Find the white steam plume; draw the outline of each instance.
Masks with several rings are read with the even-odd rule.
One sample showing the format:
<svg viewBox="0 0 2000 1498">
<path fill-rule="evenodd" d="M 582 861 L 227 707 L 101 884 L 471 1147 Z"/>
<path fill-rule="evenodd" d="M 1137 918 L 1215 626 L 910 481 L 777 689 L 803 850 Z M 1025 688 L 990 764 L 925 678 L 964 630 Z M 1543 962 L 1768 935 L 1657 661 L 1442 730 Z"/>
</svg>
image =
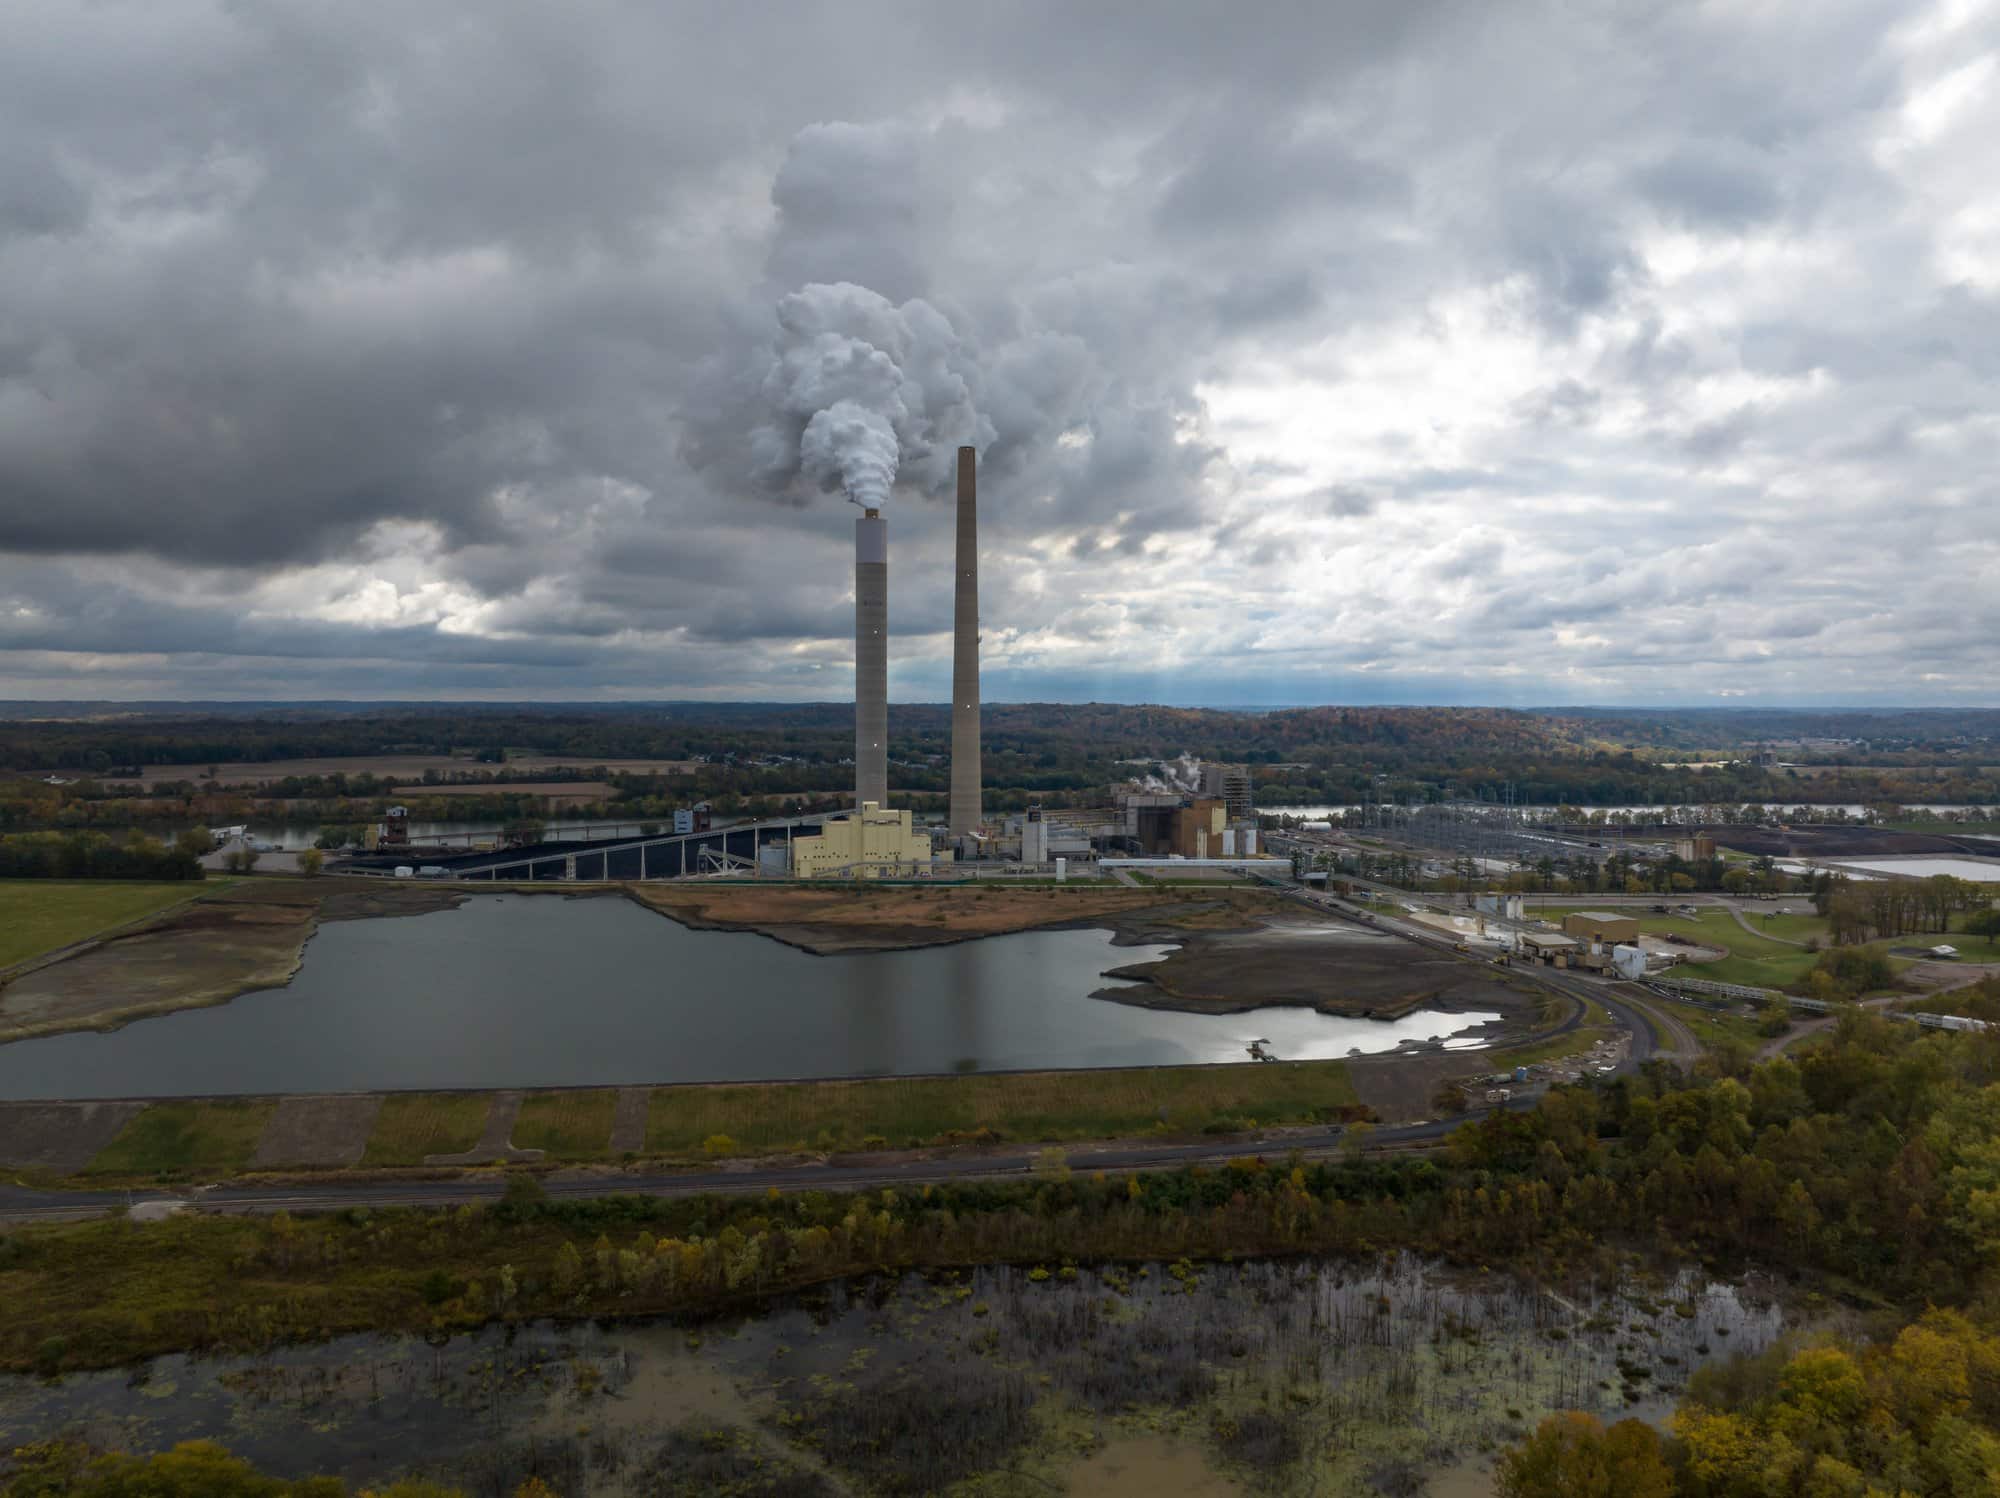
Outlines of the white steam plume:
<svg viewBox="0 0 2000 1498">
<path fill-rule="evenodd" d="M 884 505 L 898 472 L 899 444 L 890 422 L 882 415 L 845 398 L 809 418 L 799 442 L 800 469 L 824 489 L 840 486 L 851 501 L 868 508 Z"/>
<path fill-rule="evenodd" d="M 765 417 L 750 435 L 757 479 L 770 490 L 784 490 L 800 477 L 825 491 L 841 490 L 856 503 L 879 508 L 899 480 L 932 495 L 949 492 L 956 446 L 968 443 L 984 447 L 993 441 L 993 428 L 977 410 L 978 358 L 945 315 L 917 298 L 897 306 L 864 286 L 813 283 L 783 298 L 776 309 L 778 333 L 760 392 Z"/>
</svg>

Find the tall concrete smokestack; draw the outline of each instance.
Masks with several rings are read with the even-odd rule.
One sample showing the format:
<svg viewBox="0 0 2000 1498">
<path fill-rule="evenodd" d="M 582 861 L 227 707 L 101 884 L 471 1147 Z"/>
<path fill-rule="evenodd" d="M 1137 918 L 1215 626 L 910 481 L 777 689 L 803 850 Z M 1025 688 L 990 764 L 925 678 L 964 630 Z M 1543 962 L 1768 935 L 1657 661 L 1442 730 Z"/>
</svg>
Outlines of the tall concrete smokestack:
<svg viewBox="0 0 2000 1498">
<path fill-rule="evenodd" d="M 958 448 L 951 776 L 949 800 L 949 833 L 955 838 L 974 833 L 982 822 L 976 483 L 976 452 L 970 445 Z"/>
<path fill-rule="evenodd" d="M 867 802 L 887 806 L 886 749 L 886 707 L 887 597 L 886 522 L 875 508 L 867 508 L 856 521 L 855 544 L 855 766 L 857 807 Z"/>
</svg>

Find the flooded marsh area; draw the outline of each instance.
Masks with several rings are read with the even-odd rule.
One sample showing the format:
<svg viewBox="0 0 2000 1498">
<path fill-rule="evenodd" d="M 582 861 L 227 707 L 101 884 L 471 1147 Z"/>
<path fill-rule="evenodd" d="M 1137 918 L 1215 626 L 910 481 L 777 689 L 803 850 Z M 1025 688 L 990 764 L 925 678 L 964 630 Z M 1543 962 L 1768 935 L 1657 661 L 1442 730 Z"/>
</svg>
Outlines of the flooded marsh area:
<svg viewBox="0 0 2000 1498">
<path fill-rule="evenodd" d="M 279 1476 L 332 1472 L 359 1484 L 418 1474 L 498 1497 L 535 1475 L 564 1495 L 1018 1493 L 1144 1494 L 1151 1498 L 1232 1493 L 1483 1494 L 1487 1456 L 1553 1408 L 1662 1418 L 1695 1366 L 1769 1345 L 1783 1326 L 1773 1284 L 1713 1282 L 1690 1273 L 1538 1286 L 1512 1276 L 1451 1269 L 1407 1255 L 1363 1263 L 1311 1261 L 998 1268 L 841 1281 L 723 1319 L 498 1326 L 445 1340 L 368 1336 L 276 1349 L 260 1357 L 164 1357 L 125 1371 L 0 1381 L 0 1440 L 9 1446 L 65 1432 L 134 1451 L 210 1437 Z"/>
</svg>

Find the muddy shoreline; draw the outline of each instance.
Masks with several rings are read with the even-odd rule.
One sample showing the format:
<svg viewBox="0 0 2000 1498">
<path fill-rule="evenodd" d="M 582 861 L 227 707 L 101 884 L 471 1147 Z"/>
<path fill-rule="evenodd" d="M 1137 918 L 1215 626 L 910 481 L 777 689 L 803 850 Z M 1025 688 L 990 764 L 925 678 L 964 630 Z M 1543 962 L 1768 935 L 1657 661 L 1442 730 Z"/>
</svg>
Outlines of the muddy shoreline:
<svg viewBox="0 0 2000 1498">
<path fill-rule="evenodd" d="M 1140 890 L 1058 892 L 1039 888 L 957 889 L 948 886 L 926 891 L 841 890 L 803 886 L 748 891 L 738 899 L 736 889 L 713 889 L 691 896 L 680 890 L 631 885 L 622 892 L 637 903 L 692 930 L 757 934 L 813 955 L 829 956 L 925 949 L 1023 932 L 1098 929 L 1111 930 L 1115 946 L 1158 945 L 1184 941 L 1205 929 L 1247 930 L 1256 924 L 1258 912 L 1278 908 L 1268 896 L 1219 900 Z M 927 895 L 935 905 L 922 925 L 906 917 Z M 734 903 L 747 907 L 741 915 L 722 914 L 714 907 Z M 870 919 L 866 905 L 882 906 L 882 919 Z M 847 918 L 811 919 L 816 910 Z M 1073 914 L 1067 912 L 1084 901 L 1092 907 Z"/>
<path fill-rule="evenodd" d="M 322 922 L 423 915 L 455 908 L 469 898 L 466 892 L 435 887 L 269 880 L 204 895 L 139 924 L 111 931 L 16 973 L 0 986 L 0 1044 L 75 1032 L 110 1033 L 139 1020 L 192 1009 L 221 1006 L 246 993 L 288 986 L 303 964 L 306 947 Z"/>
<path fill-rule="evenodd" d="M 1484 1035 L 1497 1036 L 1522 1027 L 1540 1009 L 1540 994 L 1510 984 L 1481 967 L 1381 933 L 1282 915 L 1246 930 L 1196 933 L 1154 931 L 1134 921 L 1115 938 L 1117 944 L 1175 943 L 1175 949 L 1162 959 L 1109 969 L 1104 975 L 1127 986 L 1099 988 L 1092 997 L 1144 1008 L 1206 1014 L 1233 1014 L 1266 1007 L 1305 1008 L 1328 1016 L 1396 1020 L 1423 1009 L 1455 1013 L 1499 1011 L 1503 1019 L 1481 1029 Z"/>
</svg>

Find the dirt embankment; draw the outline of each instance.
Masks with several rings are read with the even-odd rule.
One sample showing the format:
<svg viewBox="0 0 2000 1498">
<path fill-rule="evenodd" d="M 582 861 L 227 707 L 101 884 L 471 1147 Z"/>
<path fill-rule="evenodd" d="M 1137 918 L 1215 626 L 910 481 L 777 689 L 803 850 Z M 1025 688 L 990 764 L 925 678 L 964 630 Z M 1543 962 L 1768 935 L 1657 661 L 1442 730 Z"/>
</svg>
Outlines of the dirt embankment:
<svg viewBox="0 0 2000 1498">
<path fill-rule="evenodd" d="M 1106 974 L 1138 986 L 1100 990 L 1096 996 L 1145 1007 L 1209 1013 L 1236 1013 L 1268 1005 L 1308 1007 L 1326 1014 L 1390 1020 L 1426 1007 L 1450 1011 L 1498 1010 L 1510 1024 L 1539 1012 L 1540 996 L 1514 988 L 1484 967 L 1385 934 L 1337 923 L 1278 918 L 1246 931 L 1212 933 L 1188 940 L 1162 960 L 1117 968 Z"/>
<path fill-rule="evenodd" d="M 111 1030 L 146 1016 L 223 1003 L 245 992 L 287 984 L 301 963 L 303 948 L 320 920 L 428 913 L 460 903 L 464 895 L 435 888 L 386 886 L 370 882 L 268 880 L 246 883 L 211 894 L 142 926 L 88 946 L 65 959 L 23 974 L 0 988 L 0 1042 L 76 1030 Z"/>
<path fill-rule="evenodd" d="M 1281 902 L 1257 890 L 1195 894 L 1170 890 L 982 887 L 965 885 L 858 887 L 718 885 L 638 885 L 628 889 L 633 899 L 694 929 L 756 932 L 819 955 L 918 948 L 1030 930 L 1100 926 L 1117 930 L 1121 943 L 1184 939 L 1192 931 L 1245 928 L 1282 908 Z"/>
</svg>

